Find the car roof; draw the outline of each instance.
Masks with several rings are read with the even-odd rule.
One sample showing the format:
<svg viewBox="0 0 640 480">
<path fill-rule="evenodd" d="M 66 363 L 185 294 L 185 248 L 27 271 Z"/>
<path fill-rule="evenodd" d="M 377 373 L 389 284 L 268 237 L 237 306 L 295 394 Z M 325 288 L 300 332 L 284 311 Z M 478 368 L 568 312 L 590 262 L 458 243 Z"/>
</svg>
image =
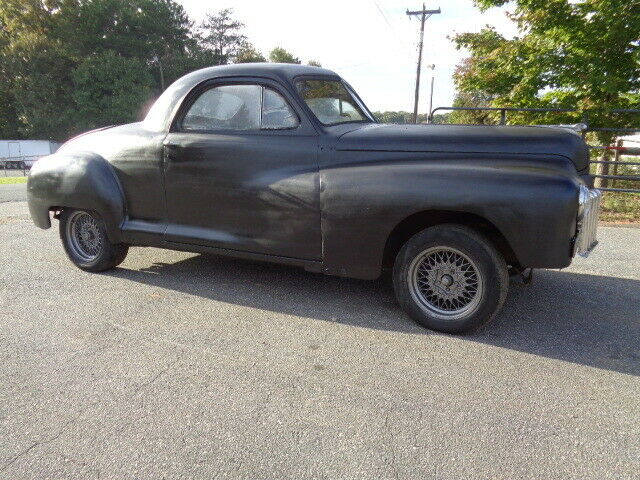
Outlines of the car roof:
<svg viewBox="0 0 640 480">
<path fill-rule="evenodd" d="M 148 129 L 155 131 L 162 131 L 168 129 L 169 121 L 177 105 L 183 97 L 197 85 L 209 79 L 240 76 L 257 77 L 263 77 L 278 81 L 285 84 L 291 84 L 296 77 L 305 75 L 324 76 L 340 78 L 335 72 L 324 68 L 297 64 L 275 63 L 246 63 L 242 64 L 234 64 L 209 67 L 194 71 L 178 79 L 166 89 L 150 110 L 143 122 Z"/>
<path fill-rule="evenodd" d="M 230 76 L 258 76 L 278 79 L 292 81 L 295 77 L 303 75 L 338 76 L 335 72 L 324 68 L 306 65 L 282 63 L 245 63 L 241 64 L 234 64 L 215 66 L 209 67 L 194 71 L 178 80 L 183 80 L 189 82 L 197 83 L 205 78 L 212 78 Z"/>
</svg>

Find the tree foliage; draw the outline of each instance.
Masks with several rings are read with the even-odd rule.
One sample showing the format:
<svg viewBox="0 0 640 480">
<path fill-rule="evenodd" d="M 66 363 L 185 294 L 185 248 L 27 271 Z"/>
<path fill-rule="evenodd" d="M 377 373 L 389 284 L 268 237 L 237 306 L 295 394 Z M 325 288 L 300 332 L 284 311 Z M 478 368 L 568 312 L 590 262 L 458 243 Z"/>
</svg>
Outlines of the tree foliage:
<svg viewBox="0 0 640 480">
<path fill-rule="evenodd" d="M 246 36 L 242 32 L 245 24 L 233 18 L 232 13 L 233 9 L 225 9 L 215 14 L 208 14 L 201 27 L 201 43 L 205 49 L 211 51 L 215 59 L 215 64 L 220 65 L 231 63 L 247 46 L 248 41 Z"/>
<path fill-rule="evenodd" d="M 578 113 L 534 117 L 530 114 L 522 114 L 513 118 L 518 121 L 577 122 L 588 112 L 591 126 L 623 126 L 638 120 L 628 116 L 610 114 L 611 109 L 640 107 L 640 0 L 635 0 L 490 0 L 475 0 L 476 5 L 483 9 L 513 3 L 516 9 L 510 18 L 518 24 L 519 36 L 508 40 L 489 26 L 476 33 L 463 33 L 453 37 L 457 47 L 469 49 L 471 56 L 454 75 L 459 91 L 483 96 L 494 106 L 578 108 Z"/>
<path fill-rule="evenodd" d="M 500 123 L 500 116 L 499 112 L 487 110 L 455 110 L 450 112 L 450 122 L 456 124 L 464 124 L 495 125 Z M 494 96 L 481 91 L 467 92 L 462 91 L 457 93 L 453 103 L 453 107 L 492 107 L 492 103 Z"/>
<path fill-rule="evenodd" d="M 84 59 L 73 72 L 73 83 L 74 87 L 73 98 L 77 106 L 75 124 L 83 130 L 88 130 L 104 125 L 125 123 L 141 116 L 140 108 L 150 97 L 151 76 L 140 59 L 118 55 L 113 50 L 107 50 L 103 53 Z"/>
<path fill-rule="evenodd" d="M 161 92 L 161 70 L 165 87 L 186 73 L 202 67 L 237 62 L 265 62 L 265 57 L 248 42 L 242 23 L 234 18 L 232 10 L 228 9 L 209 15 L 201 25 L 195 26 L 177 0 L 0 0 L 0 138 L 45 138 L 62 140 L 90 128 L 138 120 L 145 105 Z"/>
<path fill-rule="evenodd" d="M 0 0 L 0 56 L 3 60 L 0 69 L 0 90 L 4 106 L 0 111 L 0 127 L 3 137 L 48 138 L 61 140 L 90 126 L 135 120 L 140 107 L 159 86 L 158 69 L 152 59 L 186 56 L 193 45 L 191 22 L 180 5 L 170 0 Z"/>
<path fill-rule="evenodd" d="M 499 113 L 494 111 L 478 110 L 455 110 L 450 112 L 449 119 L 453 124 L 469 124 L 494 125 L 499 123 Z M 453 104 L 454 107 L 492 107 L 493 103 L 497 96 L 482 90 L 475 89 L 469 91 L 461 90 L 457 91 Z M 454 74 L 455 79 L 469 74 L 468 70 L 472 64 L 472 58 L 466 58 L 457 67 Z"/>
<path fill-rule="evenodd" d="M 413 123 L 412 113 L 404 111 L 386 111 L 382 112 L 378 111 L 377 112 L 373 112 L 374 116 L 378 121 L 382 123 L 399 124 L 404 124 Z M 417 123 L 427 123 L 428 119 L 428 114 L 419 114 L 418 116 Z"/>
<path fill-rule="evenodd" d="M 281 47 L 274 47 L 269 54 L 269 61 L 276 63 L 286 63 L 299 64 L 301 63 L 300 59 L 296 57 L 291 53 Z"/>
<path fill-rule="evenodd" d="M 79 1 L 77 8 L 61 10 L 64 14 L 59 22 L 55 22 L 56 29 L 67 38 L 68 48 L 78 55 L 89 55 L 103 51 L 111 51 L 122 56 L 149 59 L 173 51 L 185 51 L 190 41 L 192 24 L 182 6 L 170 0 L 95 0 L 91 1 Z"/>
<path fill-rule="evenodd" d="M 257 50 L 254 46 L 250 44 L 245 44 L 238 54 L 236 58 L 236 63 L 261 63 L 267 61 L 263 54 Z"/>
</svg>

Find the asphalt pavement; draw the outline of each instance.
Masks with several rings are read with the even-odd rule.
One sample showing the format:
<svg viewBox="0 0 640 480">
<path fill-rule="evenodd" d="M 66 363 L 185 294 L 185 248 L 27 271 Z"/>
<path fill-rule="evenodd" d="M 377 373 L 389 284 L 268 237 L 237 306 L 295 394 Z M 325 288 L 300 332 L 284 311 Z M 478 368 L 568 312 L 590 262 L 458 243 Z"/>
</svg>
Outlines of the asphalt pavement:
<svg viewBox="0 0 640 480">
<path fill-rule="evenodd" d="M 17 201 L 26 201 L 26 183 L 21 183 L 19 184 L 0 184 L 0 203 L 12 202 Z"/>
<path fill-rule="evenodd" d="M 536 271 L 531 286 L 513 283 L 504 309 L 490 325 L 471 336 L 453 336 L 426 331 L 407 318 L 396 304 L 388 279 L 366 282 L 312 274 L 296 268 L 156 249 L 132 248 L 122 267 L 102 275 L 78 271 L 65 257 L 56 227 L 43 232 L 30 223 L 25 202 L 0 203 L 0 479 L 296 478 L 357 479 L 633 479 L 640 473 L 640 228 L 600 227 L 600 245 L 588 259 L 578 259 L 565 271 Z"/>
</svg>

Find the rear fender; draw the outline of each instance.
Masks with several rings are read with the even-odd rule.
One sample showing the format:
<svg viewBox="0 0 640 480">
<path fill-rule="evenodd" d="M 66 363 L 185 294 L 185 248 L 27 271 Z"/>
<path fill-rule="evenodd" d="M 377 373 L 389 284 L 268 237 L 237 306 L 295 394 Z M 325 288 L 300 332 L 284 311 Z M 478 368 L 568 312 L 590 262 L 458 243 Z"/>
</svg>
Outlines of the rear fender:
<svg viewBox="0 0 640 480">
<path fill-rule="evenodd" d="M 101 157 L 93 153 L 61 153 L 45 157 L 35 163 L 30 172 L 27 187 L 27 196 L 30 214 L 35 225 L 44 229 L 50 228 L 51 224 L 49 212 L 54 209 L 63 208 L 74 208 L 96 211 L 104 221 L 110 241 L 117 243 L 121 239 L 120 227 L 125 217 L 125 205 L 123 192 L 112 166 Z"/>
</svg>

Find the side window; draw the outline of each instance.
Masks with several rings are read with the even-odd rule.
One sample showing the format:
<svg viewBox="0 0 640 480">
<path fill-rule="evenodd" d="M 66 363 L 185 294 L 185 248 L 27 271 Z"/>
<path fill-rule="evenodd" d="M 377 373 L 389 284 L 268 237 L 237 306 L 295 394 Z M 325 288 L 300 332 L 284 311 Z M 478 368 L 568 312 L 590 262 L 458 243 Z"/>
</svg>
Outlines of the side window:
<svg viewBox="0 0 640 480">
<path fill-rule="evenodd" d="M 206 90 L 195 100 L 182 120 L 182 129 L 189 131 L 234 130 L 260 130 L 290 129 L 297 127 L 299 123 L 297 116 L 282 96 L 274 90 L 257 85 L 225 85 Z"/>
<path fill-rule="evenodd" d="M 299 123 L 297 116 L 282 96 L 274 90 L 264 87 L 262 113 L 262 120 L 261 129 L 289 129 L 297 127 Z"/>
<path fill-rule="evenodd" d="M 200 95 L 190 108 L 182 121 L 182 128 L 186 130 L 256 130 L 260 128 L 262 87 L 256 85 L 226 85 L 209 89 Z"/>
</svg>

